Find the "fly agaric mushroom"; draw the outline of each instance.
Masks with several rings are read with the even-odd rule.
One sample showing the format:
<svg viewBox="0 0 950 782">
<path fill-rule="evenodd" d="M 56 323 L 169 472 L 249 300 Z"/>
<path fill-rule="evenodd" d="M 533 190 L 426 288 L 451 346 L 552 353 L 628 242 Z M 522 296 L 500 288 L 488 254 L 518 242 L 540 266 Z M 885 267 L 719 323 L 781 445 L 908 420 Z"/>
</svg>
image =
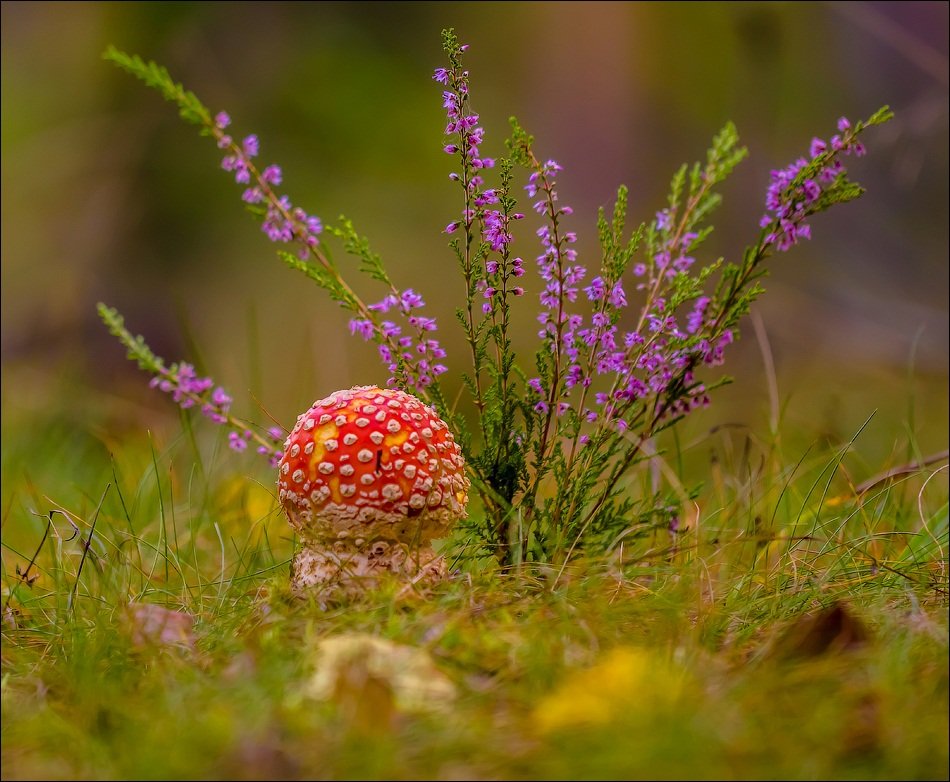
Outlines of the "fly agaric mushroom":
<svg viewBox="0 0 950 782">
<path fill-rule="evenodd" d="M 341 589 L 344 594 L 355 595 L 376 584 L 380 575 L 388 572 L 411 582 L 434 582 L 445 576 L 444 561 L 436 555 L 430 542 L 444 536 L 457 521 L 466 516 L 468 481 L 460 448 L 446 425 L 432 409 L 407 392 L 370 386 L 357 386 L 320 399 L 300 417 L 286 441 L 278 475 L 279 499 L 290 523 L 303 542 L 292 563 L 292 588 L 300 590 L 316 586 Z"/>
</svg>

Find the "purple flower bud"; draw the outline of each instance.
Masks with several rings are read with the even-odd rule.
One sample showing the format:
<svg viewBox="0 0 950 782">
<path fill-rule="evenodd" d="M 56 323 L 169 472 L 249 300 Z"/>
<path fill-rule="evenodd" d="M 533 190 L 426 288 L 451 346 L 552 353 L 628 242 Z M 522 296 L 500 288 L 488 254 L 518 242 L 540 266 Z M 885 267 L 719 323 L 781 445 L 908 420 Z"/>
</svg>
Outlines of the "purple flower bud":
<svg viewBox="0 0 950 782">
<path fill-rule="evenodd" d="M 230 432 L 228 436 L 229 447 L 236 452 L 243 452 L 247 446 L 247 442 L 236 432 Z"/>
<path fill-rule="evenodd" d="M 267 184 L 275 186 L 279 186 L 282 182 L 282 172 L 280 167 L 276 165 L 270 165 L 265 168 L 261 174 L 261 180 Z"/>
<path fill-rule="evenodd" d="M 258 137 L 254 134 L 248 135 L 250 136 L 245 137 L 242 143 L 242 148 L 246 156 L 250 158 L 257 156 L 259 152 L 259 142 Z"/>
</svg>

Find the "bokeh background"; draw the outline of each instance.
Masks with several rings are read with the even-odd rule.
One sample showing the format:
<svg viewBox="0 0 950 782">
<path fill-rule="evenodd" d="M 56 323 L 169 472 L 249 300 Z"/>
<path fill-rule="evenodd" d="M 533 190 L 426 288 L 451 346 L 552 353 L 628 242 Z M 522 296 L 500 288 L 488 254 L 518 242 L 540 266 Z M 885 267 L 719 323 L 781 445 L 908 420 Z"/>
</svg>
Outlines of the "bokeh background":
<svg viewBox="0 0 950 782">
<path fill-rule="evenodd" d="M 2 3 L 2 311 L 4 515 L 10 510 L 16 481 L 26 475 L 41 492 L 62 466 L 31 463 L 30 436 L 60 437 L 62 459 L 76 459 L 76 448 L 114 448 L 123 436 L 170 438 L 180 425 L 173 405 L 147 383 L 95 317 L 97 300 L 114 305 L 166 360 L 190 359 L 233 392 L 238 413 L 288 424 L 317 397 L 342 386 L 386 381 L 372 347 L 346 334 L 346 316 L 296 273 L 285 268 L 239 201 L 240 190 L 218 167 L 218 152 L 154 93 L 100 59 L 108 43 L 162 63 L 213 110 L 228 109 L 238 134 L 259 133 L 263 162 L 280 162 L 291 199 L 328 221 L 345 212 L 384 257 L 398 285 L 420 290 L 439 319 L 456 378 L 466 355 L 451 314 L 462 289 L 442 228 L 460 209 L 442 139 L 440 88 L 429 76 L 442 61 L 440 29 L 452 25 L 468 44 L 474 103 L 488 132 L 483 152 L 502 154 L 508 115 L 515 114 L 536 137 L 538 151 L 562 163 L 561 199 L 572 205 L 583 257 L 596 264 L 595 215 L 621 182 L 631 187 L 631 215 L 646 220 L 663 204 L 671 174 L 682 161 L 700 159 L 719 126 L 732 118 L 751 154 L 726 187 L 708 252 L 735 257 L 756 232 L 769 171 L 806 152 L 812 135 L 830 136 L 838 116 L 865 117 L 886 102 L 898 118 L 867 135 L 868 155 L 850 167 L 869 194 L 813 221 L 814 241 L 774 261 L 767 294 L 754 309 L 769 339 L 784 429 L 845 440 L 874 412 L 864 443 L 868 473 L 902 461 L 909 441 L 924 454 L 947 446 L 948 348 L 948 4 L 943 2 L 825 3 L 398 3 Z M 765 429 L 774 410 L 761 346 L 749 322 L 727 365 L 737 379 L 692 426 L 696 432 L 729 423 Z M 522 348 L 533 351 L 536 305 L 528 300 L 518 321 Z M 516 246 L 527 259 L 537 254 L 528 231 Z"/>
</svg>

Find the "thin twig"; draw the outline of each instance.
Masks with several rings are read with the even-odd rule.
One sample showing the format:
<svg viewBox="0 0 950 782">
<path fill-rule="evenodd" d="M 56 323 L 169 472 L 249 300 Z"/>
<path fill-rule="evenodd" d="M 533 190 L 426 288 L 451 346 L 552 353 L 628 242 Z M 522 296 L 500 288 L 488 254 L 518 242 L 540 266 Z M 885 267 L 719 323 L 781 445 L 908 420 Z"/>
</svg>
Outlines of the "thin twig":
<svg viewBox="0 0 950 782">
<path fill-rule="evenodd" d="M 911 462 L 891 469 L 875 476 L 858 485 L 855 490 L 856 495 L 862 495 L 879 484 L 894 477 L 913 473 L 923 468 L 950 458 L 950 449 L 946 449 L 919 460 Z"/>
</svg>

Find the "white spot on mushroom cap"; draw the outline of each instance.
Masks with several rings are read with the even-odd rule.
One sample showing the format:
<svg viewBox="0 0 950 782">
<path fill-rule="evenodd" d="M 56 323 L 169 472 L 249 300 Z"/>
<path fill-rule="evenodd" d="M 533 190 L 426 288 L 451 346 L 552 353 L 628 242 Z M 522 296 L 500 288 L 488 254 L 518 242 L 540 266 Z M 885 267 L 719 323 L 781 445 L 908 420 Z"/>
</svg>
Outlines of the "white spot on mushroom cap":
<svg viewBox="0 0 950 782">
<path fill-rule="evenodd" d="M 300 445 L 296 443 L 292 445 L 289 454 L 290 458 L 296 458 L 300 452 Z"/>
<path fill-rule="evenodd" d="M 403 497 L 403 490 L 396 484 L 386 484 L 381 488 L 382 496 L 387 500 L 394 501 Z"/>
<path fill-rule="evenodd" d="M 332 420 L 332 415 L 325 413 L 320 416 L 319 422 L 320 426 L 325 424 Z"/>
<path fill-rule="evenodd" d="M 374 483 L 376 479 L 375 475 L 371 473 L 368 473 L 361 476 L 360 480 L 362 484 L 367 485 Z"/>
<path fill-rule="evenodd" d="M 366 413 L 364 414 L 369 414 L 373 413 L 377 411 L 377 407 L 374 405 L 365 405 L 361 408 L 361 412 Z"/>
<path fill-rule="evenodd" d="M 398 409 L 402 406 L 400 402 L 394 399 L 389 399 L 386 403 L 389 408 L 394 409 Z"/>
<path fill-rule="evenodd" d="M 341 414 L 336 416 L 335 421 L 336 426 L 343 426 L 347 423 L 347 419 L 345 415 Z"/>
<path fill-rule="evenodd" d="M 353 476 L 355 469 L 352 464 L 344 464 L 340 466 L 340 474 L 345 477 Z"/>
<path fill-rule="evenodd" d="M 351 484 L 341 484 L 339 488 L 340 494 L 344 497 L 350 497 L 354 495 L 356 490 L 355 485 Z"/>
<path fill-rule="evenodd" d="M 410 507 L 417 510 L 422 508 L 426 504 L 426 500 L 422 495 L 418 494 L 413 494 L 410 498 L 408 503 Z"/>
<path fill-rule="evenodd" d="M 303 481 L 305 474 L 302 469 L 298 469 L 292 474 L 292 479 L 295 483 L 299 483 Z"/>
<path fill-rule="evenodd" d="M 370 438 L 373 443 L 378 445 L 383 443 L 384 436 L 381 432 L 375 431 L 370 433 Z"/>
<path fill-rule="evenodd" d="M 312 454 L 313 450 L 314 450 L 315 444 L 312 440 L 304 445 L 304 454 L 308 455 Z"/>
<path fill-rule="evenodd" d="M 353 444 L 359 439 L 356 435 L 352 433 L 347 433 L 343 438 L 343 443 L 348 446 Z"/>
<path fill-rule="evenodd" d="M 334 466 L 331 462 L 325 461 L 321 461 L 318 466 L 318 470 L 322 473 L 328 475 L 334 472 Z"/>
<path fill-rule="evenodd" d="M 364 417 L 360 417 L 355 420 L 355 425 L 361 428 L 364 428 L 369 425 L 370 421 Z"/>
<path fill-rule="evenodd" d="M 324 441 L 324 446 L 327 451 L 332 452 L 338 449 L 338 440 L 330 438 Z"/>
<path fill-rule="evenodd" d="M 413 479 L 416 475 L 417 469 L 416 465 L 408 464 L 403 471 L 405 476 L 409 479 Z"/>
<path fill-rule="evenodd" d="M 386 426 L 387 431 L 392 434 L 396 434 L 400 431 L 401 427 L 400 423 L 395 419 L 391 419 Z"/>
<path fill-rule="evenodd" d="M 367 463 L 372 460 L 374 456 L 373 452 L 368 449 L 362 449 L 357 453 L 357 458 L 360 462 Z"/>
<path fill-rule="evenodd" d="M 282 474 L 287 475 L 289 471 L 289 463 L 285 461 L 281 466 L 280 470 Z"/>
<path fill-rule="evenodd" d="M 421 435 L 427 439 L 431 439 L 433 435 L 432 428 L 426 427 L 421 430 Z"/>
<path fill-rule="evenodd" d="M 386 420 L 387 416 L 386 411 L 380 410 L 374 417 L 377 422 L 382 422 Z"/>
</svg>

